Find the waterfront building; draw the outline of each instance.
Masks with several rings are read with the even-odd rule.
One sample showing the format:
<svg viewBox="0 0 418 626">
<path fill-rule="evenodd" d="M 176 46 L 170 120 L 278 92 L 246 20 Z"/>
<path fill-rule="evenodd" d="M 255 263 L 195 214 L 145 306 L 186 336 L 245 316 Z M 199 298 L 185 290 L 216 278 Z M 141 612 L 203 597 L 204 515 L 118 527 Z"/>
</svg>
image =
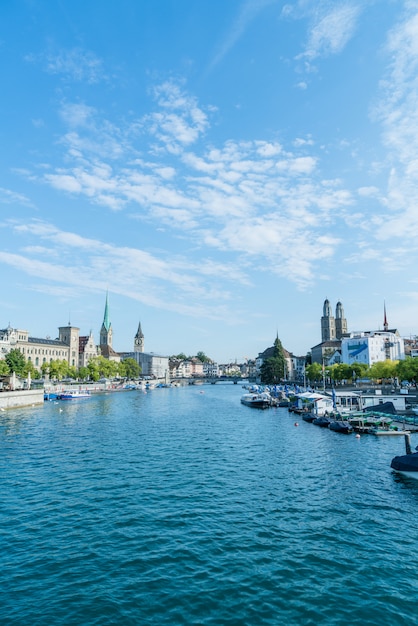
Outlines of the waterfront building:
<svg viewBox="0 0 418 626">
<path fill-rule="evenodd" d="M 27 330 L 20 330 L 9 327 L 0 331 L 0 358 L 5 358 L 6 354 L 13 349 L 17 349 L 24 355 L 26 360 L 31 362 L 36 369 L 40 371 L 43 364 L 56 360 L 66 361 L 71 366 L 76 367 L 86 366 L 89 360 L 93 357 L 98 355 L 98 350 L 94 343 L 94 339 L 92 333 L 87 337 L 79 337 L 79 328 L 72 326 L 70 322 L 67 326 L 59 327 L 59 334 L 58 339 L 30 337 Z"/>
<path fill-rule="evenodd" d="M 333 359 L 335 363 L 335 354 L 337 353 L 341 355 L 341 340 L 334 340 L 326 341 L 319 344 L 311 348 L 311 359 L 312 363 L 328 364 L 330 359 Z"/>
<path fill-rule="evenodd" d="M 63 333 L 61 328 L 59 338 L 53 340 L 48 337 L 44 338 L 30 337 L 28 330 L 14 329 L 9 325 L 7 328 L 0 331 L 0 358 L 4 359 L 11 350 L 16 349 L 20 351 L 24 356 L 26 360 L 32 362 L 33 366 L 39 371 L 44 363 L 48 363 L 54 360 L 64 360 L 71 366 L 78 356 L 71 347 L 78 346 L 78 329 L 70 326 L 65 328 L 70 328 L 71 332 Z"/>
<path fill-rule="evenodd" d="M 133 346 L 133 352 L 120 353 L 119 356 L 122 361 L 128 358 L 131 358 L 135 360 L 141 368 L 141 375 L 159 379 L 163 378 L 167 380 L 169 375 L 169 357 L 164 356 L 153 353 L 148 353 L 144 352 L 144 335 L 141 328 L 141 324 L 139 323 L 137 332 L 134 337 Z"/>
<path fill-rule="evenodd" d="M 218 364 L 212 361 L 206 361 L 202 363 L 203 367 L 203 374 L 204 376 L 209 378 L 214 377 L 218 377 L 219 373 L 219 368 Z"/>
<path fill-rule="evenodd" d="M 405 358 L 404 342 L 397 332 L 387 331 L 374 331 L 370 332 L 357 332 L 350 333 L 349 337 L 342 338 L 342 361 L 347 364 L 358 363 L 363 363 L 370 366 L 379 361 L 392 360 L 392 361 L 401 360 Z"/>
<path fill-rule="evenodd" d="M 386 312 L 386 307 L 384 304 L 384 310 L 383 331 L 376 331 L 354 332 L 348 334 L 342 339 L 341 350 L 343 363 L 350 364 L 355 362 L 359 363 L 363 363 L 370 366 L 377 362 L 388 360 L 395 361 L 405 359 L 405 350 L 404 341 L 401 337 L 397 329 L 389 329 Z"/>
<path fill-rule="evenodd" d="M 18 330 L 11 328 L 10 323 L 6 329 L 0 329 L 0 360 L 3 360 L 8 353 L 9 353 L 11 349 L 15 348 L 18 340 Z"/>
<path fill-rule="evenodd" d="M 187 359 L 182 360 L 175 357 L 169 358 L 169 369 L 171 378 L 180 378 L 203 377 L 204 373 L 204 364 L 200 360 L 195 357 Z"/>
<path fill-rule="evenodd" d="M 171 357 L 169 360 L 169 366 L 170 376 L 172 379 L 177 378 L 187 378 L 191 377 L 191 365 L 189 360 L 185 360 L 179 359 L 175 357 Z"/>
<path fill-rule="evenodd" d="M 95 344 L 93 334 L 91 330 L 88 336 L 79 336 L 78 355 L 78 367 L 86 367 L 91 359 L 96 357 L 100 355 L 99 347 Z"/>
<path fill-rule="evenodd" d="M 167 379 L 169 375 L 169 357 L 164 356 L 153 353 L 148 353 L 135 351 L 133 352 L 122 353 L 119 355 L 122 361 L 128 358 L 131 358 L 135 360 L 141 368 L 141 375 L 160 379 L 162 378 Z"/>
<path fill-rule="evenodd" d="M 192 377 L 203 377 L 203 364 L 201 360 L 196 357 L 194 357 L 190 359 L 191 366 L 190 368 Z"/>
</svg>

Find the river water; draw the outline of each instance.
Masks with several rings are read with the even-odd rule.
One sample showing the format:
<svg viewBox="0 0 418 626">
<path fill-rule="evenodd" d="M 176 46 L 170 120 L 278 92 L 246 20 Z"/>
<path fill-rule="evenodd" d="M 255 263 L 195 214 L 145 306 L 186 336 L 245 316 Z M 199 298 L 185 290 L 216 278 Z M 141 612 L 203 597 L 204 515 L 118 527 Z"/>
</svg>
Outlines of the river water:
<svg viewBox="0 0 418 626">
<path fill-rule="evenodd" d="M 418 577 L 417 554 L 418 524 L 418 481 L 400 478 L 390 470 L 391 457 L 404 451 L 404 438 L 343 435 L 300 421 L 282 407 L 263 411 L 240 405 L 241 386 L 227 384 L 105 394 L 86 399 L 0 413 L 0 623 L 4 626 L 89 626 L 204 625 L 210 626 L 343 625 L 418 625 Z"/>
</svg>

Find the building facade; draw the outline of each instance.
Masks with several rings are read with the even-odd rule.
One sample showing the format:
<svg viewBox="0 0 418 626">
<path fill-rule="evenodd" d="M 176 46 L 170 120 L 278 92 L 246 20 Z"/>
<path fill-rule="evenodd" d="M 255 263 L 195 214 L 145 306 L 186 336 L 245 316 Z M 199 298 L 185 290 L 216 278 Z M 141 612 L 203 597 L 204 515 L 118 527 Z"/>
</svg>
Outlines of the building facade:
<svg viewBox="0 0 418 626">
<path fill-rule="evenodd" d="M 393 361 L 405 359 L 404 341 L 396 332 L 386 331 L 374 331 L 368 332 L 351 333 L 349 337 L 343 338 L 341 349 L 343 363 L 349 364 L 358 363 L 362 363 L 370 366 L 379 361 L 391 360 Z"/>
</svg>

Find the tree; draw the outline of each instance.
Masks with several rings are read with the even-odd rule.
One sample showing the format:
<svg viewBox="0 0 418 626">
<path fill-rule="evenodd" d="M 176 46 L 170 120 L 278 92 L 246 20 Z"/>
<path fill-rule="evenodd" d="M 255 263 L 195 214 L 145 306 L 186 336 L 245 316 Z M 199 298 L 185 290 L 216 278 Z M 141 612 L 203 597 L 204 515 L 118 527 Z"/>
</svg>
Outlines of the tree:
<svg viewBox="0 0 418 626">
<path fill-rule="evenodd" d="M 49 374 L 52 379 L 56 379 L 60 380 L 67 376 L 68 372 L 69 366 L 67 362 L 63 360 L 55 359 L 57 360 L 51 360 L 48 366 Z"/>
<path fill-rule="evenodd" d="M 35 379 L 40 378 L 40 374 L 38 370 L 34 366 L 32 361 L 26 361 L 23 370 L 23 375 L 27 377 L 30 373 L 32 379 Z"/>
<path fill-rule="evenodd" d="M 83 366 L 81 366 L 78 371 L 78 377 L 79 379 L 84 380 L 88 378 L 89 376 L 89 371 L 87 367 Z"/>
<path fill-rule="evenodd" d="M 102 356 L 98 356 L 91 359 L 88 364 L 87 369 L 88 369 L 91 380 L 96 381 L 101 377 L 112 378 L 116 376 L 118 372 L 119 363 L 107 359 Z"/>
<path fill-rule="evenodd" d="M 198 351 L 200 352 L 197 352 L 196 357 L 198 359 L 203 363 L 206 362 L 211 362 L 211 359 L 205 355 L 206 354 L 202 351 Z"/>
<path fill-rule="evenodd" d="M 119 364 L 123 367 L 123 375 L 130 379 L 134 379 L 138 378 L 141 372 L 141 368 L 135 359 L 129 357 Z M 118 372 L 122 374 L 122 368 L 121 366 Z"/>
<path fill-rule="evenodd" d="M 276 384 L 280 382 L 280 380 L 286 378 L 286 364 L 283 347 L 277 335 L 274 343 L 273 350 L 273 355 L 265 360 L 260 368 L 261 380 L 264 384 Z"/>
<path fill-rule="evenodd" d="M 311 364 L 306 367 L 306 376 L 308 380 L 312 382 L 316 382 L 322 379 L 323 377 L 323 373 L 321 364 L 315 362 Z"/>
<path fill-rule="evenodd" d="M 278 384 L 283 376 L 283 368 L 279 360 L 273 357 L 269 357 L 262 364 L 260 369 L 261 377 L 261 382 L 265 384 Z"/>
<path fill-rule="evenodd" d="M 182 361 L 187 360 L 187 355 L 186 357 L 185 353 L 180 353 L 177 355 L 171 355 L 173 356 L 169 358 L 181 360 Z"/>
<path fill-rule="evenodd" d="M 10 375 L 10 370 L 6 360 L 0 360 L 0 376 L 7 376 L 9 373 Z"/>
<path fill-rule="evenodd" d="M 374 363 L 369 369 L 369 374 L 372 379 L 393 379 L 396 375 L 396 370 L 399 362 L 387 359 L 387 360 Z"/>
<path fill-rule="evenodd" d="M 399 361 L 396 370 L 396 374 L 400 380 L 414 381 L 418 381 L 418 358 L 414 358 L 409 356 L 404 359 L 406 360 Z"/>
<path fill-rule="evenodd" d="M 17 349 L 13 349 L 6 355 L 5 359 L 10 371 L 10 372 L 14 372 L 18 375 L 24 375 L 24 369 L 26 361 L 24 355 Z"/>
</svg>

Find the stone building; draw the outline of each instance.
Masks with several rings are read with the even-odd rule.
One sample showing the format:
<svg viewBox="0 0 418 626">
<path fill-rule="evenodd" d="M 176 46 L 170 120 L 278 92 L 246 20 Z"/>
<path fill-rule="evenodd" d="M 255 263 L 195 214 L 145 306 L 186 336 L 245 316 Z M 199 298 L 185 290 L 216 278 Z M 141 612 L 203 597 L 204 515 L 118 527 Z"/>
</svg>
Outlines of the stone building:
<svg viewBox="0 0 418 626">
<path fill-rule="evenodd" d="M 321 343 L 311 348 L 311 358 L 313 363 L 323 363 L 327 364 L 331 359 L 334 363 L 339 361 L 341 353 L 341 342 L 344 336 L 347 335 L 348 329 L 347 321 L 344 314 L 342 303 L 338 300 L 335 311 L 335 317 L 333 316 L 330 301 L 326 299 L 323 305 L 323 314 L 321 318 Z"/>
</svg>

